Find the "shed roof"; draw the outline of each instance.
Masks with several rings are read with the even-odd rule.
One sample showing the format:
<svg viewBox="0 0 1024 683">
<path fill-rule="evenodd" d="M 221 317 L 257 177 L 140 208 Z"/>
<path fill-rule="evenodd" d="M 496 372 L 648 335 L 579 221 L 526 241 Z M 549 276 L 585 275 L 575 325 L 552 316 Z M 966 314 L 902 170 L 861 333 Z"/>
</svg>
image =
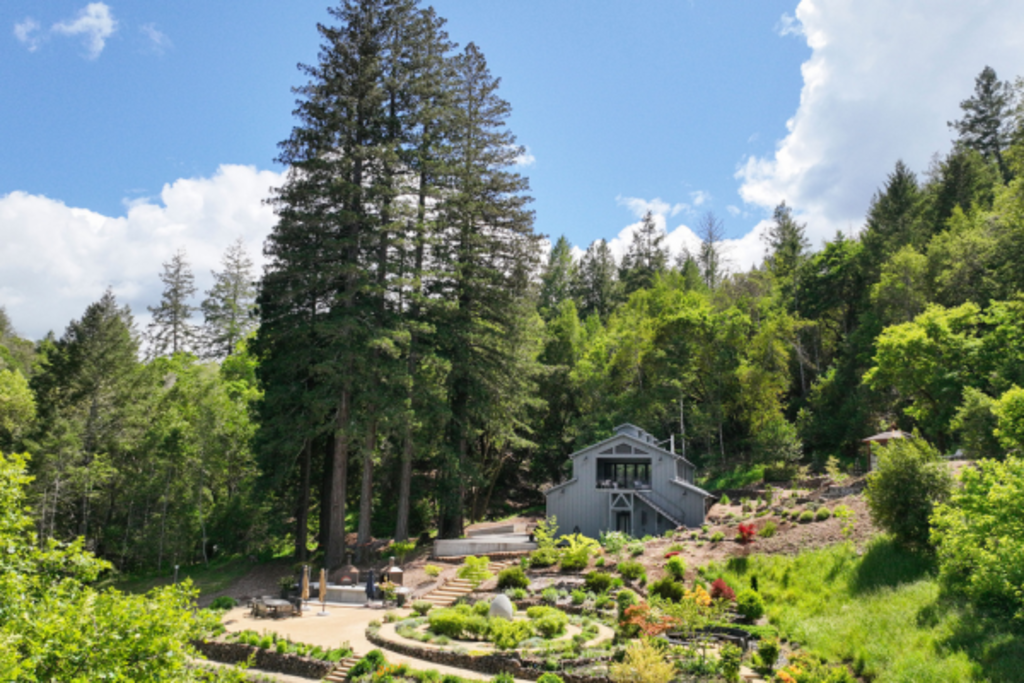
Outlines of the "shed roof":
<svg viewBox="0 0 1024 683">
<path fill-rule="evenodd" d="M 913 434 L 908 433 L 900 430 L 890 430 L 862 439 L 861 442 L 865 443 L 885 441 L 904 438 L 914 438 Z"/>
<path fill-rule="evenodd" d="M 625 432 L 621 432 L 601 441 L 587 446 L 578 450 L 570 455 L 570 459 L 574 459 L 579 456 L 589 452 L 596 448 L 605 446 L 617 440 L 627 440 L 640 447 L 649 451 L 653 451 L 655 454 L 668 456 L 684 462 L 695 468 L 693 463 L 680 454 L 674 453 L 659 446 L 656 441 L 642 439 Z"/>
</svg>

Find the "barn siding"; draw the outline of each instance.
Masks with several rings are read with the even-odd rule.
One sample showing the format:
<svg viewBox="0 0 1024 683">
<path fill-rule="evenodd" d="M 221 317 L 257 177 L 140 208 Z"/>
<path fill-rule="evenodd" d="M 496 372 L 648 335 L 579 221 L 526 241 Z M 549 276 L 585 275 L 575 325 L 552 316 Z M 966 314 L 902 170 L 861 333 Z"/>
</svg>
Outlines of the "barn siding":
<svg viewBox="0 0 1024 683">
<path fill-rule="evenodd" d="M 610 506 L 613 490 L 597 489 L 597 459 L 604 453 L 626 460 L 650 460 L 652 488 L 661 498 L 672 502 L 676 514 L 681 513 L 686 526 L 699 527 L 704 521 L 704 496 L 671 482 L 675 478 L 693 483 L 694 469 L 692 465 L 664 451 L 635 434 L 619 434 L 619 439 L 609 440 L 582 450 L 573 455 L 573 481 L 547 492 L 547 515 L 556 517 L 560 534 L 571 533 L 578 528 L 579 532 L 589 537 L 597 538 L 600 532 L 615 528 Z M 675 527 L 672 523 L 635 497 L 633 516 L 635 535 L 659 535 Z M 625 450 L 643 451 L 626 455 Z M 621 448 L 628 444 L 632 449 Z"/>
</svg>

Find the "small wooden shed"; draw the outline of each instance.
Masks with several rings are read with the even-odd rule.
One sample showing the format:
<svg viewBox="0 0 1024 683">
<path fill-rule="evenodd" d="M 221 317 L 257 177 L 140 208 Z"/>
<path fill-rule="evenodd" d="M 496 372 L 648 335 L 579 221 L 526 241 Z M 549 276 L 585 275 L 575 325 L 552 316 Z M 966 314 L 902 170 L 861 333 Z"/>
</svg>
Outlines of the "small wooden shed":
<svg viewBox="0 0 1024 683">
<path fill-rule="evenodd" d="M 894 429 L 871 436 L 861 440 L 866 446 L 868 452 L 867 465 L 867 470 L 871 471 L 875 469 L 877 465 L 877 456 L 873 453 L 872 444 L 877 444 L 884 447 L 890 441 L 895 439 L 914 438 L 912 434 L 899 430 Z"/>
</svg>

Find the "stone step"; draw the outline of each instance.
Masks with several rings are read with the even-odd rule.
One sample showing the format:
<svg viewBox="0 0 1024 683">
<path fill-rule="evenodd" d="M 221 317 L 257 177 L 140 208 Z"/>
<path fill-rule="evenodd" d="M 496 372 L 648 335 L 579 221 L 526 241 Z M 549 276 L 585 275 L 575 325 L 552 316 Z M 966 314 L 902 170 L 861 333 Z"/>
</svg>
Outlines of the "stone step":
<svg viewBox="0 0 1024 683">
<path fill-rule="evenodd" d="M 332 683 L 343 683 L 347 680 L 349 671 L 361 658 L 361 656 L 353 655 L 339 662 L 335 667 L 323 680 Z"/>
</svg>

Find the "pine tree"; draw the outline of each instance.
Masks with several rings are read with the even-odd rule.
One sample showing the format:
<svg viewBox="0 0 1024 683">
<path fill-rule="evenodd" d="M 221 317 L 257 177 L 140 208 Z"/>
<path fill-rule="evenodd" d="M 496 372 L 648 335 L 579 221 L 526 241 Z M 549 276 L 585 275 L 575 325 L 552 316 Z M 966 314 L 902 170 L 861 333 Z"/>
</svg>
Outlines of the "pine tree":
<svg viewBox="0 0 1024 683">
<path fill-rule="evenodd" d="M 413 367 L 407 359 L 411 335 L 404 312 L 426 299 L 419 294 L 425 246 L 431 241 L 424 210 L 439 194 L 422 181 L 447 174 L 429 161 L 437 146 L 431 128 L 448 120 L 441 70 L 447 43 L 434 12 L 417 10 L 414 0 L 346 0 L 330 11 L 339 26 L 319 26 L 323 42 L 318 64 L 302 67 L 310 82 L 297 90 L 299 124 L 281 145 L 280 162 L 292 169 L 273 200 L 280 221 L 267 242 L 268 267 L 260 293 L 261 324 L 258 347 L 265 360 L 261 372 L 276 385 L 267 395 L 281 393 L 277 411 L 267 416 L 276 433 L 301 440 L 329 433 L 332 444 L 328 508 L 327 565 L 334 568 L 344 561 L 349 456 L 358 453 L 362 466 L 359 535 L 368 541 L 376 453 L 382 424 L 407 421 L 408 389 Z M 290 394 L 302 396 L 301 410 L 283 399 Z M 309 499 L 304 483 L 298 499 Z"/>
<path fill-rule="evenodd" d="M 213 271 L 214 285 L 207 293 L 207 297 L 201 304 L 204 320 L 203 340 L 207 357 L 222 358 L 232 355 L 238 343 L 255 328 L 255 287 L 252 261 L 245 249 L 243 241 L 239 238 L 226 251 L 222 259 L 223 271 Z"/>
<path fill-rule="evenodd" d="M 627 295 L 639 289 L 651 288 L 656 277 L 667 269 L 668 259 L 668 249 L 662 246 L 665 236 L 664 232 L 658 227 L 652 213 L 649 209 L 642 219 L 640 227 L 633 233 L 631 243 L 620 267 L 620 277 Z"/>
<path fill-rule="evenodd" d="M 767 246 L 766 261 L 771 271 L 779 278 L 786 280 L 792 280 L 810 245 L 805 235 L 806 224 L 797 223 L 792 214 L 792 209 L 783 201 L 775 209 L 773 215 L 773 224 L 769 226 L 763 238 Z"/>
<path fill-rule="evenodd" d="M 617 279 L 617 268 L 613 254 L 604 238 L 590 244 L 582 259 L 579 278 L 581 309 L 581 317 L 585 318 L 592 314 L 596 314 L 605 321 L 619 301 L 619 283 Z"/>
<path fill-rule="evenodd" d="M 548 262 L 541 276 L 540 301 L 540 309 L 543 315 L 547 318 L 554 315 L 556 310 L 561 302 L 575 299 L 576 293 L 579 289 L 579 269 L 572 254 L 571 245 L 563 234 L 556 242 L 549 255 Z"/>
<path fill-rule="evenodd" d="M 722 243 L 724 239 L 724 224 L 709 211 L 699 220 L 696 232 L 701 241 L 696 260 L 705 283 L 708 289 L 715 290 L 724 278 L 725 274 L 725 260 Z"/>
<path fill-rule="evenodd" d="M 463 533 L 466 478 L 472 472 L 474 441 L 494 407 L 511 398 L 500 391 L 509 372 L 518 372 L 514 348 L 508 345 L 508 334 L 519 327 L 522 310 L 518 303 L 529 287 L 529 276 L 536 264 L 538 238 L 532 231 L 533 213 L 526 210 L 528 181 L 511 170 L 521 150 L 505 123 L 511 107 L 497 95 L 499 80 L 491 75 L 481 51 L 471 42 L 453 64 L 458 77 L 454 98 L 450 165 L 452 183 L 439 209 L 446 239 L 435 246 L 434 255 L 442 271 L 434 287 L 437 294 L 449 298 L 451 310 L 438 321 L 438 338 L 443 341 L 442 353 L 450 364 L 447 387 L 450 416 L 439 485 L 439 535 L 445 538 L 458 537 Z"/>
<path fill-rule="evenodd" d="M 32 378 L 32 387 L 37 397 L 40 433 L 32 439 L 41 444 L 44 455 L 34 466 L 45 498 L 40 514 L 42 527 L 48 526 L 59 537 L 89 536 L 95 502 L 109 500 L 108 492 L 115 490 L 118 468 L 112 467 L 128 450 L 144 417 L 136 412 L 141 401 L 138 392 L 138 343 L 130 310 L 117 304 L 114 294 L 108 289 L 99 300 L 87 307 L 82 317 L 70 323 L 62 337 L 52 345 L 47 344 L 41 372 Z"/>
<path fill-rule="evenodd" d="M 179 250 L 172 257 L 170 261 L 163 264 L 163 272 L 160 277 L 165 286 L 159 306 L 148 308 L 153 318 L 148 328 L 149 353 L 151 357 L 156 357 L 194 350 L 198 337 L 198 330 L 190 322 L 196 308 L 188 302 L 196 293 L 193 274 L 186 258 L 184 250 Z"/>
<path fill-rule="evenodd" d="M 956 130 L 959 135 L 958 141 L 969 148 L 978 150 L 986 159 L 994 160 L 1005 177 L 1007 170 L 1002 153 L 1009 145 L 1013 131 L 1012 108 L 1013 89 L 1010 84 L 999 81 L 995 70 L 986 65 L 975 80 L 974 96 L 961 102 L 960 106 L 964 113 L 963 118 L 947 123 L 950 128 Z"/>
<path fill-rule="evenodd" d="M 922 195 L 915 175 L 902 161 L 898 161 L 893 172 L 888 177 L 885 187 L 874 195 L 868 211 L 867 224 L 862 239 L 864 246 L 864 256 L 867 260 L 867 272 L 877 274 L 882 264 L 903 246 L 910 245 L 921 248 L 922 232 L 919 220 L 922 205 Z"/>
</svg>

